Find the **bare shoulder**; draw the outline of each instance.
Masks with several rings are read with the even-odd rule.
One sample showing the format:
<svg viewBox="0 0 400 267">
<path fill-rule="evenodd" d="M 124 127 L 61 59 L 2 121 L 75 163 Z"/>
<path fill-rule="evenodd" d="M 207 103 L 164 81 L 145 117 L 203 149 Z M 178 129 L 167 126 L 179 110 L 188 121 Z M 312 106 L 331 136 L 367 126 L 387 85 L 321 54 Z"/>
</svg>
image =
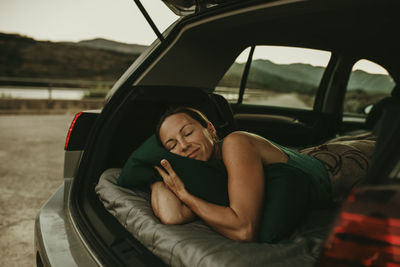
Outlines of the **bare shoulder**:
<svg viewBox="0 0 400 267">
<path fill-rule="evenodd" d="M 223 146 L 222 149 L 222 153 L 223 157 L 231 156 L 232 154 L 237 155 L 241 155 L 239 154 L 249 152 L 253 152 L 257 151 L 254 140 L 254 137 L 249 133 L 240 131 L 236 131 L 231 133 L 224 138 Z"/>
<path fill-rule="evenodd" d="M 239 132 L 234 132 L 225 137 L 222 148 L 222 158 L 225 163 L 231 160 L 238 162 L 246 158 L 253 159 L 251 160 L 261 159 L 263 163 L 267 164 L 280 162 L 285 163 L 288 161 L 288 156 L 280 149 L 274 145 L 268 140 L 258 135 L 246 132 L 238 131 Z"/>
<path fill-rule="evenodd" d="M 254 142 L 254 136 L 251 134 L 247 132 L 241 131 L 236 131 L 231 133 L 224 138 L 223 147 L 229 147 L 237 145 L 242 145 L 240 146 L 247 145 L 252 145 Z"/>
</svg>

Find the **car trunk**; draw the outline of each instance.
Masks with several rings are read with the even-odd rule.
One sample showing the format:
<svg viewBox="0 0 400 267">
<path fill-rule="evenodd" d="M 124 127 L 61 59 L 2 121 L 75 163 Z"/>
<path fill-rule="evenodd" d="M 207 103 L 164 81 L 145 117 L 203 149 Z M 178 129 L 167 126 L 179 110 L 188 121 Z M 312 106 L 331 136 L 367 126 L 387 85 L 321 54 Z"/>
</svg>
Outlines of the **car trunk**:
<svg viewBox="0 0 400 267">
<path fill-rule="evenodd" d="M 85 146 L 80 165 L 72 187 L 70 208 L 75 222 L 83 237 L 105 265 L 131 265 L 160 266 L 166 263 L 153 254 L 157 244 L 145 245 L 125 229 L 124 220 L 119 220 L 107 210 L 97 194 L 95 189 L 102 174 L 111 169 L 120 169 L 134 149 L 153 132 L 156 122 L 168 105 L 191 105 L 205 109 L 219 127 L 223 135 L 238 126 L 237 121 L 245 128 L 288 145 L 301 147 L 316 143 L 339 132 L 341 116 L 341 105 L 328 109 L 323 104 L 324 97 L 334 89 L 339 91 L 336 99 L 340 99 L 344 93 L 344 86 L 341 82 L 344 76 L 329 76 L 321 88 L 321 101 L 313 110 L 300 112 L 294 109 L 277 109 L 249 106 L 230 106 L 239 119 L 230 123 L 231 129 L 224 129 L 225 122 L 230 122 L 217 108 L 227 104 L 211 102 L 210 95 L 218 82 L 240 52 L 249 45 L 261 43 L 296 45 L 330 50 L 332 41 L 338 48 L 345 50 L 352 41 L 360 43 L 364 40 L 352 40 L 354 29 L 349 29 L 348 24 L 354 20 L 354 14 L 359 14 L 363 22 L 370 24 L 377 23 L 367 20 L 374 11 L 367 8 L 360 10 L 359 5 L 353 5 L 342 14 L 340 0 L 338 5 L 332 4 L 318 3 L 314 6 L 309 3 L 294 4 L 289 8 L 264 4 L 264 8 L 247 14 L 236 14 L 194 27 L 195 22 L 205 20 L 210 16 L 224 10 L 224 6 L 199 14 L 200 18 L 189 16 L 178 23 L 165 40 L 155 46 L 151 54 L 147 55 L 140 66 L 133 65 L 120 80 L 117 88 L 93 126 L 92 133 Z M 323 231 L 315 236 L 304 237 L 299 235 L 301 246 L 295 247 L 296 236 L 292 236 L 292 249 L 306 251 L 303 255 L 309 265 L 314 263 L 321 245 L 332 221 L 333 210 L 321 215 L 321 225 Z M 303 124 L 286 123 L 287 120 L 267 120 L 276 115 L 294 118 Z M 314 21 L 307 18 L 313 16 L 320 18 L 321 24 L 316 26 Z M 244 251 L 255 251 L 258 247 L 248 246 Z M 256 120 L 261 113 L 267 119 Z M 305 223 L 303 229 L 306 233 L 309 229 Z M 230 259 L 242 256 L 239 252 Z M 303 138 L 293 139 L 299 133 Z M 197 36 L 207 36 L 207 41 Z M 265 28 L 261 28 L 257 23 L 261 23 Z M 338 86 L 331 90 L 332 84 Z M 265 246 L 266 251 L 272 247 Z"/>
</svg>

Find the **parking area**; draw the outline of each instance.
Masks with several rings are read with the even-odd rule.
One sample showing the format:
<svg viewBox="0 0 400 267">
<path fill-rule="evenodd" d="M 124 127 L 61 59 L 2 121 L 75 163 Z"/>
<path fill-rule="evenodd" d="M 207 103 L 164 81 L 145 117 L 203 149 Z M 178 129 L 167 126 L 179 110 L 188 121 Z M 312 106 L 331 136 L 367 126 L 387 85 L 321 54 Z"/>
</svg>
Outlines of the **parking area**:
<svg viewBox="0 0 400 267">
<path fill-rule="evenodd" d="M 73 113 L 64 115 L 0 115 L 0 266 L 35 266 L 34 243 L 34 220 L 39 209 L 43 204 L 55 191 L 62 181 L 64 151 L 63 151 L 65 139 L 69 125 L 73 118 Z"/>
</svg>

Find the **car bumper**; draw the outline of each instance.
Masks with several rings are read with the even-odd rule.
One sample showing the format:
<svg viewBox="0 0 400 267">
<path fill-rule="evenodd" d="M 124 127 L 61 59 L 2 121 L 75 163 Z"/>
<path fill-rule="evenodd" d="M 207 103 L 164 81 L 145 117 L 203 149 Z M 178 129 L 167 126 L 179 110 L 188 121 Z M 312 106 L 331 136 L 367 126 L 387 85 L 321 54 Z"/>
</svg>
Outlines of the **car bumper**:
<svg viewBox="0 0 400 267">
<path fill-rule="evenodd" d="M 64 179 L 63 183 L 41 209 L 36 217 L 35 226 L 35 250 L 37 266 L 97 266 L 101 265 L 95 259 L 88 248 L 83 242 L 73 223 L 69 214 L 65 199 L 69 191 L 69 184 L 68 179 Z"/>
</svg>

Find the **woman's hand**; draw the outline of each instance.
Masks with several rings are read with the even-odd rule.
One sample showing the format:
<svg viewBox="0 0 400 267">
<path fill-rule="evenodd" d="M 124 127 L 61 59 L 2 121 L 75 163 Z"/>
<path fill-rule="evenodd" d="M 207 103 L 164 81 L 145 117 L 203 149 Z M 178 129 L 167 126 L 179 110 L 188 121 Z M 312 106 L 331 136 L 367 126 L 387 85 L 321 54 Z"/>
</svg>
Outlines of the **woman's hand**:
<svg viewBox="0 0 400 267">
<path fill-rule="evenodd" d="M 183 183 L 179 177 L 180 176 L 177 176 L 169 162 L 167 160 L 163 159 L 162 161 L 161 159 L 161 164 L 165 169 L 167 171 L 165 171 L 157 166 L 155 166 L 156 169 L 163 179 L 164 182 L 167 187 L 180 199 L 183 194 L 187 193 L 187 192 Z"/>
</svg>

